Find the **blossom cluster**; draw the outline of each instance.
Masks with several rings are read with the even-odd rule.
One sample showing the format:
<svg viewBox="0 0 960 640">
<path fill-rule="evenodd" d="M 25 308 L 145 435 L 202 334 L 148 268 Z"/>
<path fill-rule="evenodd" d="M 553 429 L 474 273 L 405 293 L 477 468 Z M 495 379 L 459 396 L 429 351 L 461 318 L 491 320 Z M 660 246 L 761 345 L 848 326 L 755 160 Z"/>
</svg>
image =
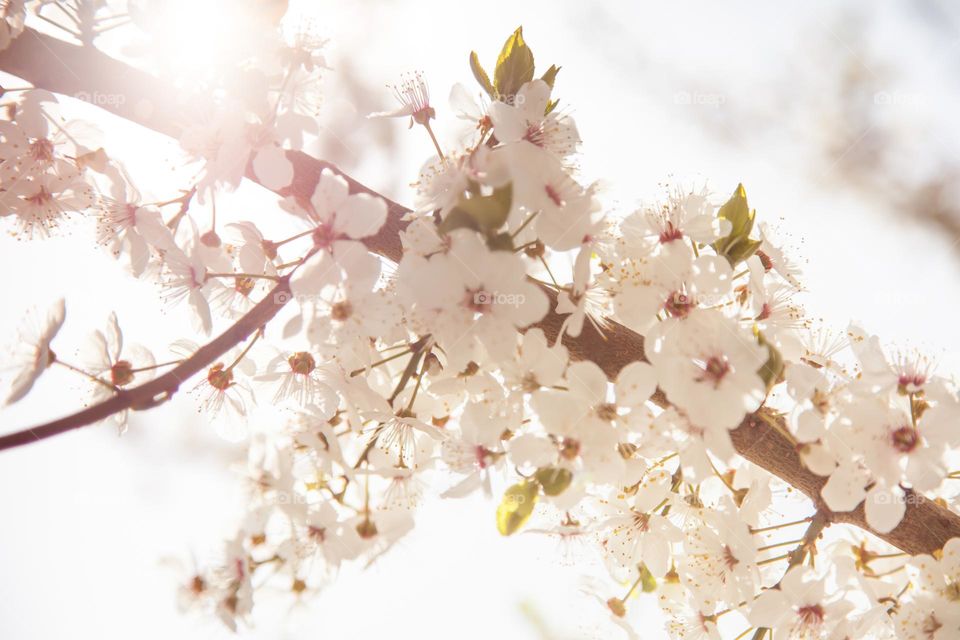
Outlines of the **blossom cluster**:
<svg viewBox="0 0 960 640">
<path fill-rule="evenodd" d="M 284 47 L 243 62 L 262 92 L 216 96 L 212 119 L 187 127 L 180 144 L 201 169 L 180 197 L 146 203 L 120 162 L 82 139 L 55 115 L 56 98 L 37 90 L 20 95 L 0 127 L 0 213 L 27 237 L 47 234 L 71 212 L 93 221 L 100 243 L 124 262 L 133 276 L 155 282 L 169 305 L 187 303 L 198 333 L 206 334 L 275 296 L 287 315 L 258 330 L 207 369 L 191 387 L 206 421 L 249 446 L 244 473 L 251 508 L 216 564 L 192 569 L 181 589 L 183 607 L 208 609 L 232 627 L 249 620 L 255 596 L 269 585 L 297 600 L 321 588 L 346 561 L 370 562 L 413 528 L 417 506 L 430 495 L 458 499 L 479 491 L 500 498 L 494 521 L 502 534 L 513 535 L 533 520 L 542 534 L 578 541 L 605 560 L 613 582 L 631 585 L 625 595 L 594 592 L 612 620 L 634 636 L 633 597 L 655 591 L 673 638 L 711 638 L 752 628 L 779 638 L 954 638 L 959 630 L 957 539 L 938 554 L 903 560 L 876 540 L 836 543 L 834 563 L 813 565 L 817 531 L 788 548 L 777 536 L 786 528 L 817 522 L 818 515 L 778 524 L 784 505 L 809 509 L 775 477 L 737 456 L 730 434 L 749 419 L 762 419 L 795 446 L 805 467 L 826 480 L 814 503 L 842 513 L 863 505 L 870 528 L 883 535 L 899 525 L 912 495 L 942 496 L 960 445 L 957 386 L 918 353 L 892 351 L 855 324 L 839 335 L 817 328 L 799 305 L 802 271 L 750 208 L 742 185 L 726 200 L 704 189 L 674 188 L 621 219 L 606 215 L 598 184 L 585 184 L 577 171 L 578 128 L 556 99 L 557 66 L 534 78 L 533 56 L 518 29 L 506 43 L 492 81 L 474 56 L 470 59 L 483 94 L 458 85 L 451 93 L 453 108 L 471 130 L 465 146 L 447 148 L 430 129 L 437 112 L 422 75 L 411 76 L 395 91 L 401 108 L 376 115 L 403 117 L 437 145 L 413 186 L 414 210 L 403 213 L 328 167 L 306 193 L 290 195 L 295 172 L 289 154 L 314 127 L 296 96 L 321 68 L 313 51 Z M 42 320 L 32 316 L 14 356 L 20 367 L 6 401 L 20 400 L 46 368 L 60 364 L 83 376 L 96 403 L 190 358 L 199 345 L 180 340 L 160 364 L 146 348 L 125 346 L 116 315 L 92 336 L 79 362 L 63 361 L 51 345 L 65 317 L 62 302 Z M 284 223 L 208 219 L 192 207 L 235 187 L 244 175 L 277 192 Z M 644 337 L 644 349 L 615 369 L 570 345 L 603 338 L 617 324 Z M 403 255 L 393 263 L 369 250 L 388 222 L 399 229 Z M 262 419 L 258 406 L 286 417 Z"/>
</svg>

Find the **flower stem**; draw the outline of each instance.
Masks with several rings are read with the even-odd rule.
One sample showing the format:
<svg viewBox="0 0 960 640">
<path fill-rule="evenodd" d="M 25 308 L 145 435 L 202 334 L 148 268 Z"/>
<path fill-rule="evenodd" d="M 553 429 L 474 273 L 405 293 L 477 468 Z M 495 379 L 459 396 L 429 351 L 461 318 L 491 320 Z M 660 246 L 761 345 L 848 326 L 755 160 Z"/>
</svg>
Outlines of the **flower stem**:
<svg viewBox="0 0 960 640">
<path fill-rule="evenodd" d="M 445 161 L 445 157 L 443 153 L 435 135 L 428 121 L 424 121 L 423 125 L 429 134 L 430 138 L 434 145 L 439 157 L 441 161 Z"/>
</svg>

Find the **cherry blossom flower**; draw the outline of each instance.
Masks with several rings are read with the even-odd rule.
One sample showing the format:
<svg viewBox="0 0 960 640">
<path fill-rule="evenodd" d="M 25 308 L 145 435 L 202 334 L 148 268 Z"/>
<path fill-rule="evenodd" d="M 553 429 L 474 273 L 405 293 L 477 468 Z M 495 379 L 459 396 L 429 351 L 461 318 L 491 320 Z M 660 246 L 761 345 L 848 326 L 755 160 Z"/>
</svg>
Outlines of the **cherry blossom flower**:
<svg viewBox="0 0 960 640">
<path fill-rule="evenodd" d="M 913 557 L 908 564 L 910 573 L 916 580 L 918 591 L 895 617 L 896 626 L 899 632 L 898 637 L 909 638 L 923 638 L 933 640 L 945 640 L 956 636 L 960 629 L 960 611 L 957 606 L 960 589 L 960 538 L 952 538 L 944 546 L 938 560 L 926 553 Z"/>
<path fill-rule="evenodd" d="M 132 274 L 137 277 L 143 274 L 150 257 L 150 247 L 161 249 L 173 246 L 173 237 L 163 222 L 160 212 L 154 208 L 142 205 L 140 194 L 125 175 L 118 170 L 112 183 L 109 195 L 101 194 L 95 206 L 98 214 L 97 235 L 99 243 L 107 248 L 116 258 L 125 252 L 128 256 Z"/>
<path fill-rule="evenodd" d="M 10 405 L 27 395 L 35 382 L 54 360 L 55 356 L 49 345 L 62 327 L 65 316 L 65 301 L 61 299 L 52 305 L 44 319 L 34 310 L 28 310 L 18 332 L 17 340 L 10 355 L 10 362 L 17 373 L 11 382 L 3 404 Z"/>
<path fill-rule="evenodd" d="M 451 234 L 450 250 L 426 260 L 415 256 L 404 256 L 398 271 L 400 293 L 413 301 L 417 317 L 430 329 L 423 332 L 435 334 L 438 343 L 448 349 L 475 335 L 495 358 L 509 360 L 514 350 L 516 330 L 539 320 L 547 312 L 547 297 L 539 288 L 524 277 L 526 269 L 521 258 L 511 252 L 491 251 L 475 233 L 467 230 L 457 230 Z M 467 362 L 455 362 L 455 368 L 461 369 Z"/>
<path fill-rule="evenodd" d="M 478 177 L 477 172 L 472 166 L 473 154 L 458 154 L 441 159 L 431 158 L 421 169 L 417 181 L 413 184 L 416 188 L 416 197 L 414 203 L 415 211 L 422 213 L 431 213 L 438 211 L 441 218 L 445 218 L 450 211 L 458 204 L 468 186 L 470 180 Z"/>
<path fill-rule="evenodd" d="M 702 610 L 713 610 L 719 601 L 734 606 L 752 597 L 760 578 L 757 562 L 757 545 L 747 526 L 734 509 L 710 513 L 711 527 L 698 527 L 685 532 L 684 549 L 684 574 L 690 582 L 697 586 L 693 593 Z M 728 501 L 728 509 L 734 506 Z"/>
<path fill-rule="evenodd" d="M 8 48 L 12 41 L 23 32 L 26 13 L 26 0 L 3 0 L 0 4 L 0 51 Z"/>
<path fill-rule="evenodd" d="M 93 333 L 81 352 L 81 361 L 86 372 L 98 381 L 91 386 L 91 402 L 98 402 L 110 397 L 118 390 L 137 382 L 145 382 L 154 376 L 156 363 L 151 352 L 141 345 L 124 345 L 123 336 L 115 313 L 111 313 L 108 318 L 105 332 L 97 330 Z M 126 431 L 128 415 L 129 411 L 125 410 L 112 415 L 108 420 L 114 422 L 121 434 Z"/>
<path fill-rule="evenodd" d="M 552 249 L 563 251 L 579 246 L 584 238 L 596 233 L 602 218 L 599 205 L 594 196 L 594 188 L 585 188 L 570 176 L 559 160 L 542 154 L 532 146 L 522 146 L 509 152 L 504 162 L 509 169 L 512 185 L 513 199 L 509 222 L 511 228 L 517 229 L 525 220 L 524 210 L 529 215 L 536 215 L 532 227 L 536 237 Z M 505 150 L 500 148 L 494 152 L 493 163 L 501 158 Z M 527 236 L 521 235 L 518 239 L 523 240 Z"/>
<path fill-rule="evenodd" d="M 758 372 L 768 357 L 767 351 L 734 323 L 716 311 L 694 310 L 684 319 L 661 323 L 648 337 L 648 356 L 656 371 L 659 383 L 669 399 L 688 415 L 693 423 L 704 428 L 734 429 L 748 412 L 756 410 L 765 397 L 765 385 Z"/>
<path fill-rule="evenodd" d="M 379 272 L 379 262 L 370 259 L 363 244 L 356 241 L 377 233 L 386 220 L 387 206 L 383 199 L 364 193 L 351 194 L 348 182 L 328 169 L 323 169 L 310 202 L 310 210 L 303 212 L 313 228 L 311 236 L 315 250 L 296 273 L 291 282 L 291 288 L 295 295 L 315 295 L 323 286 L 340 282 L 345 271 L 350 277 L 373 284 Z"/>
<path fill-rule="evenodd" d="M 701 244 L 709 244 L 730 233 L 731 224 L 728 220 L 716 217 L 714 213 L 714 208 L 707 199 L 707 191 L 685 193 L 678 192 L 671 195 L 667 203 L 642 209 L 629 216 L 623 223 L 622 230 L 627 242 L 640 242 L 666 244 L 687 238 Z"/>
<path fill-rule="evenodd" d="M 498 101 L 491 105 L 489 113 L 497 139 L 509 147 L 514 144 L 537 148 L 561 160 L 574 153 L 580 141 L 579 133 L 572 119 L 547 108 L 550 100 L 551 88 L 545 81 L 537 79 L 523 85 L 510 102 Z"/>
<path fill-rule="evenodd" d="M 604 521 L 601 527 L 604 532 L 602 542 L 605 552 L 620 566 L 626 568 L 634 568 L 643 562 L 655 576 L 664 576 L 670 568 L 671 555 L 671 544 L 682 541 L 682 532 L 666 518 L 658 513 L 651 513 L 650 510 L 659 506 L 665 496 L 662 491 L 645 491 L 641 488 L 632 500 L 618 500 L 607 507 L 615 513 Z"/>
<path fill-rule="evenodd" d="M 254 378 L 259 381 L 275 382 L 280 381 L 273 399 L 275 404 L 291 399 L 298 406 L 312 405 L 322 407 L 331 407 L 331 412 L 335 411 L 338 401 L 336 394 L 330 383 L 333 382 L 331 374 L 317 365 L 315 357 L 305 350 L 287 355 L 278 355 L 267 366 L 268 371 Z"/>
<path fill-rule="evenodd" d="M 0 202 L 4 206 L 0 211 L 0 217 L 14 215 L 20 230 L 20 234 L 30 239 L 36 235 L 42 237 L 49 236 L 51 231 L 58 226 L 68 213 L 82 211 L 94 203 L 94 197 L 91 189 L 76 173 L 66 172 L 62 175 L 54 173 L 44 173 L 34 176 L 24 176 L 14 182 L 11 187 L 0 196 Z"/>
<path fill-rule="evenodd" d="M 208 271 L 199 240 L 195 234 L 184 250 L 176 246 L 168 247 L 164 254 L 164 276 L 163 283 L 166 299 L 173 302 L 187 300 L 193 312 L 191 318 L 196 328 L 205 334 L 209 334 L 212 328 L 212 321 L 207 295 L 210 288 L 207 276 Z"/>
<path fill-rule="evenodd" d="M 400 105 L 397 109 L 391 111 L 372 113 L 367 117 L 371 118 L 398 117 L 410 117 L 410 128 L 415 124 L 429 126 L 429 120 L 436 118 L 435 109 L 431 106 L 429 91 L 426 82 L 421 73 L 417 72 L 404 78 L 399 85 L 393 87 L 394 94 Z"/>
<path fill-rule="evenodd" d="M 833 630 L 844 623 L 847 616 L 855 607 L 844 598 L 842 593 L 833 592 L 828 596 L 826 580 L 817 577 L 808 567 L 798 566 L 788 570 L 776 589 L 769 589 L 761 593 L 750 606 L 748 617 L 753 626 L 772 629 L 775 637 L 781 636 L 789 638 L 809 638 L 830 637 Z"/>
</svg>

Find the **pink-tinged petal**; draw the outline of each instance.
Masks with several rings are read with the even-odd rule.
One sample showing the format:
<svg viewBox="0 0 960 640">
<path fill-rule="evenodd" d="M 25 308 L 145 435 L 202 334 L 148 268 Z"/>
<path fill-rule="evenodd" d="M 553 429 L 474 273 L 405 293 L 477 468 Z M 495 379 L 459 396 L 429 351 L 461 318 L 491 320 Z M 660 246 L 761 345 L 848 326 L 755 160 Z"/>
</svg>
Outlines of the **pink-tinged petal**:
<svg viewBox="0 0 960 640">
<path fill-rule="evenodd" d="M 336 210 L 344 204 L 349 194 L 349 185 L 344 178 L 330 170 L 325 168 L 321 173 L 319 180 L 311 200 L 317 216 L 322 220 L 329 220 Z"/>
<path fill-rule="evenodd" d="M 320 251 L 310 256 L 307 260 L 294 274 L 290 283 L 291 290 L 296 299 L 316 297 L 324 286 L 339 282 L 341 277 L 340 267 L 328 252 Z"/>
<path fill-rule="evenodd" d="M 353 291 L 362 291 L 366 292 L 372 290 L 380 274 L 381 262 L 379 258 L 368 251 L 365 245 L 361 242 L 341 240 L 334 243 L 333 248 L 333 258 L 343 271 L 348 288 Z"/>
<path fill-rule="evenodd" d="M 189 303 L 194 311 L 192 320 L 195 328 L 201 331 L 208 336 L 212 328 L 212 320 L 209 305 L 205 297 L 199 289 L 194 289 L 189 292 Z"/>
<path fill-rule="evenodd" d="M 336 211 L 334 225 L 335 231 L 346 235 L 355 240 L 376 234 L 383 225 L 386 219 L 388 208 L 384 199 L 364 193 L 358 193 L 350 196 Z"/>
<path fill-rule="evenodd" d="M 294 176 L 293 166 L 286 156 L 285 150 L 276 145 L 268 145 L 257 152 L 253 160 L 253 171 L 262 185 L 269 189 L 277 191 L 291 184 Z"/>
<path fill-rule="evenodd" d="M 105 337 L 108 351 L 109 361 L 111 365 L 120 359 L 120 355 L 123 347 L 123 341 L 122 332 L 119 326 L 117 317 L 115 312 L 111 312 L 108 319 Z"/>
<path fill-rule="evenodd" d="M 135 231 L 150 245 L 160 249 L 164 249 L 174 245 L 174 241 L 170 231 L 163 222 L 160 212 L 153 209 L 149 209 L 141 207 L 137 210 L 136 214 Z"/>
</svg>

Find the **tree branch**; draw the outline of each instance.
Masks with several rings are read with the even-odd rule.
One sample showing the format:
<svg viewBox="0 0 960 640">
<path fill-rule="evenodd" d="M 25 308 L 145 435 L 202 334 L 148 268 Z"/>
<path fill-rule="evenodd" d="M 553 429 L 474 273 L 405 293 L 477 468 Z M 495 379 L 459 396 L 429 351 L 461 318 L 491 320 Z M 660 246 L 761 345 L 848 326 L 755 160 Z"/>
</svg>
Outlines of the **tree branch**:
<svg viewBox="0 0 960 640">
<path fill-rule="evenodd" d="M 0 52 L 0 68 L 37 86 L 61 94 L 104 94 L 124 97 L 123 101 L 108 100 L 100 106 L 115 114 L 171 136 L 179 136 L 177 91 L 150 75 L 112 59 L 93 48 L 73 45 L 28 29 L 6 51 Z M 881 534 L 867 526 L 863 503 L 851 512 L 829 512 L 819 493 L 827 479 L 810 472 L 802 463 L 794 445 L 781 432 L 786 430 L 783 418 L 764 408 L 748 417 L 730 433 L 736 452 L 804 493 L 831 522 L 854 525 L 911 554 L 928 553 L 941 548 L 951 537 L 960 537 L 960 516 L 915 492 L 907 492 L 907 511 L 901 523 L 891 533 Z M 611 380 L 629 362 L 645 359 L 642 336 L 613 321 L 602 335 L 588 322 L 578 338 L 563 337 L 563 342 L 574 359 L 595 361 Z M 148 402 L 176 387 L 185 378 L 196 373 L 273 316 L 280 307 L 271 303 L 271 295 L 232 328 L 175 370 L 154 381 L 126 392 Z M 287 153 L 296 171 L 293 183 L 279 193 L 309 200 L 322 170 L 327 167 L 346 178 L 352 192 L 364 192 L 383 197 L 340 171 L 334 166 L 295 150 Z M 410 210 L 385 198 L 388 204 L 388 219 L 378 234 L 366 240 L 367 248 L 395 262 L 403 256 L 399 234 L 406 225 L 402 218 Z M 31 430 L 46 437 L 95 421 L 135 404 L 119 396 L 73 416 Z M 565 317 L 552 310 L 538 325 L 552 341 L 557 335 Z M 32 441 L 29 430 L 0 439 L 3 448 Z M 234 336 L 232 332 L 250 317 L 250 321 Z M 780 430 L 771 427 L 765 420 L 776 420 Z M 662 403 L 667 400 L 659 392 L 654 400 Z M 251 318 L 259 311 L 264 317 Z M 283 281 L 274 292 L 288 284 Z M 251 171 L 247 177 L 257 181 Z"/>
<path fill-rule="evenodd" d="M 0 451 L 41 440 L 97 422 L 114 414 L 129 409 L 147 409 L 162 403 L 176 392 L 182 383 L 213 363 L 231 348 L 240 343 L 274 317 L 277 313 L 292 297 L 288 280 L 285 276 L 269 294 L 221 335 L 199 349 L 190 357 L 168 372 L 150 381 L 136 387 L 121 390 L 111 398 L 73 414 L 51 422 L 0 437 Z"/>
</svg>

